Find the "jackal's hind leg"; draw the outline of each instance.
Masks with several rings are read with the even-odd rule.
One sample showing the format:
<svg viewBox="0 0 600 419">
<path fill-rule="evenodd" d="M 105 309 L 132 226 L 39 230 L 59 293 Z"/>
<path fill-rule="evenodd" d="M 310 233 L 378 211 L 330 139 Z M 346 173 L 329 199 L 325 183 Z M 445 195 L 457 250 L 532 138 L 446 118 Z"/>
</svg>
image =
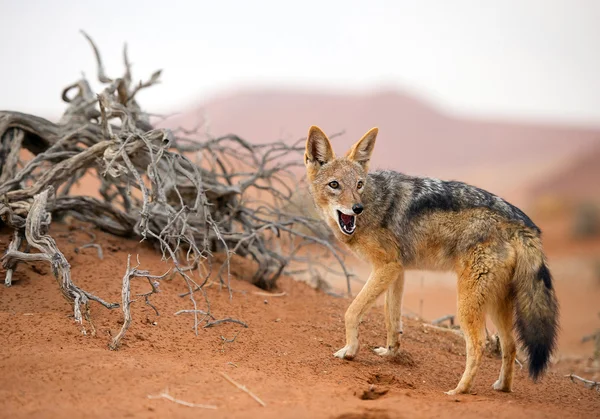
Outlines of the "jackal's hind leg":
<svg viewBox="0 0 600 419">
<path fill-rule="evenodd" d="M 484 349 L 485 337 L 484 329 L 485 325 L 485 306 L 487 295 L 493 276 L 483 261 L 481 255 L 474 254 L 473 260 L 460 275 L 458 279 L 458 317 L 466 342 L 466 364 L 464 372 L 456 388 L 445 393 L 451 395 L 470 392 L 478 369 L 481 363 Z"/>
<path fill-rule="evenodd" d="M 516 346 L 513 334 L 513 305 L 511 299 L 507 298 L 502 300 L 497 304 L 491 308 L 490 313 L 493 321 L 498 330 L 502 353 L 502 364 L 499 379 L 493 384 L 493 389 L 505 392 L 511 392 L 516 354 Z"/>
</svg>

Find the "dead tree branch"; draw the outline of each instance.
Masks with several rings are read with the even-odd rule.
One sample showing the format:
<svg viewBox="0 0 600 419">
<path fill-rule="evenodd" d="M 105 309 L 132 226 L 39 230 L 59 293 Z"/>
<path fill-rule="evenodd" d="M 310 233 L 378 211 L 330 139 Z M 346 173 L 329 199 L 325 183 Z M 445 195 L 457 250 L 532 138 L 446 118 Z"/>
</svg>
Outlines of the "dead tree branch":
<svg viewBox="0 0 600 419">
<path fill-rule="evenodd" d="M 168 389 L 166 389 L 160 393 L 156 395 L 148 395 L 147 398 L 150 399 L 165 399 L 178 404 L 189 407 L 198 408 L 208 409 L 212 409 L 216 410 L 218 406 L 212 405 L 200 404 L 188 402 L 183 400 L 174 398 L 168 393 Z"/>
<path fill-rule="evenodd" d="M 12 278 L 14 270 L 18 264 L 17 260 L 11 262 L 7 261 L 5 264 L 3 259 L 3 265 L 6 270 L 5 286 L 10 287 L 12 284 Z M 19 231 L 15 229 L 13 239 L 10 243 L 6 254 L 18 252 L 22 242 L 22 237 Z"/>
<path fill-rule="evenodd" d="M 451 333 L 458 336 L 462 338 L 464 338 L 464 334 L 463 333 L 460 329 L 456 329 L 444 327 L 436 326 L 431 324 L 425 323 L 422 324 L 424 328 L 449 333 Z"/>
<path fill-rule="evenodd" d="M 455 315 L 451 314 L 448 314 L 432 321 L 431 324 L 434 325 L 439 325 L 444 322 L 446 321 L 450 321 L 449 322 L 450 327 L 453 327 L 455 322 Z"/>
<path fill-rule="evenodd" d="M 594 341 L 594 348 L 593 359 L 597 361 L 600 361 L 600 330 L 599 330 L 594 333 L 589 335 L 584 336 L 582 339 L 582 343 L 584 343 L 590 341 Z"/>
<path fill-rule="evenodd" d="M 47 233 L 52 218 L 46 210 L 49 194 L 52 190 L 51 186 L 43 192 L 34 196 L 26 219 L 24 236 L 28 244 L 39 251 L 39 253 L 24 253 L 17 250 L 17 245 L 10 246 L 8 250 L 2 258 L 2 263 L 7 271 L 7 279 L 9 269 L 12 270 L 18 261 L 28 262 L 39 261 L 45 261 L 50 263 L 54 275 L 65 298 L 73 304 L 74 318 L 78 323 L 82 324 L 82 319 L 81 305 L 86 309 L 86 315 L 89 311 L 88 303 L 91 299 L 109 308 L 116 308 L 117 304 L 107 303 L 101 299 L 77 287 L 71 280 L 70 265 L 58 248 L 55 242 Z"/>
<path fill-rule="evenodd" d="M 91 248 L 95 248 L 97 252 L 98 257 L 101 261 L 103 258 L 103 251 L 101 245 L 94 243 L 88 243 L 74 249 L 77 254 L 81 249 Z"/>
<path fill-rule="evenodd" d="M 235 381 L 225 373 L 221 372 L 220 374 L 230 383 L 240 390 L 244 392 L 254 399 L 255 401 L 261 405 L 261 406 L 266 407 L 266 403 L 253 393 L 245 386 L 240 384 Z"/>
<path fill-rule="evenodd" d="M 248 328 L 248 325 L 244 322 L 236 319 L 230 318 L 225 318 L 223 319 L 217 320 L 210 322 L 210 321 L 203 327 L 206 328 L 213 327 L 220 324 L 229 322 L 238 324 L 244 327 L 244 328 Z"/>
<path fill-rule="evenodd" d="M 150 275 L 148 271 L 138 269 L 140 263 L 138 258 L 136 267 L 130 268 L 131 255 L 128 255 L 127 262 L 127 269 L 122 281 L 122 302 L 121 306 L 123 311 L 124 317 L 123 324 L 118 334 L 113 339 L 109 345 L 109 349 L 113 350 L 117 350 L 123 337 L 128 329 L 132 320 L 130 306 L 136 300 L 131 300 L 130 282 L 132 278 L 141 277 L 146 277 L 152 287 L 150 292 L 142 294 L 138 294 L 138 296 L 144 296 L 146 304 L 153 308 L 158 316 L 158 310 L 149 302 L 149 296 L 155 293 L 158 293 L 158 282 L 153 282 L 153 280 L 163 279 L 168 273 L 168 271 L 164 274 L 160 276 L 156 276 Z"/>
<path fill-rule="evenodd" d="M 254 266 L 251 282 L 264 290 L 273 290 L 279 277 L 287 270 L 300 272 L 310 263 L 328 273 L 346 276 L 349 294 L 352 275 L 344 265 L 344 253 L 332 239 L 324 223 L 307 216 L 302 207 L 311 203 L 294 201 L 294 195 L 303 185 L 296 175 L 302 168 L 303 139 L 293 143 L 281 141 L 257 144 L 233 135 L 214 138 L 192 138 L 197 134 L 154 127 L 136 101 L 138 91 L 160 82 L 160 70 L 145 81 L 134 83 L 127 50 L 123 49 L 124 73 L 120 78 L 106 74 L 99 49 L 90 36 L 83 33 L 92 48 L 97 64 L 97 78 L 104 86 L 99 95 L 93 92 L 85 77 L 66 87 L 61 95 L 68 107 L 57 124 L 36 116 L 10 111 L 0 111 L 0 220 L 15 233 L 2 262 L 7 272 L 4 284 L 10 285 L 18 263 L 42 260 L 50 262 L 63 294 L 72 303 L 76 321 L 82 321 L 81 305 L 88 311 L 88 301 L 93 300 L 109 308 L 117 307 L 75 286 L 71 280 L 69 263 L 47 232 L 51 219 L 70 216 L 111 234 L 149 241 L 174 267 L 173 272 L 183 279 L 196 334 L 205 311 L 212 321 L 209 303 L 203 288 L 209 281 L 211 260 L 215 252 L 225 253 L 226 260 L 215 276 L 232 296 L 230 258 L 233 253 L 253 262 Z M 96 193 L 103 198 L 71 193 L 82 179 L 96 179 L 100 186 Z M 35 156 L 28 161 L 20 161 L 24 149 Z M 22 245 L 30 246 L 40 253 L 20 252 Z M 300 255 L 307 247 L 311 249 L 310 256 Z"/>
<path fill-rule="evenodd" d="M 574 381 L 574 383 L 578 381 L 582 383 L 586 388 L 590 389 L 594 389 L 599 392 L 600 392 L 600 382 L 585 379 L 574 374 L 569 374 L 564 376 L 570 378 L 573 383 Z"/>
</svg>

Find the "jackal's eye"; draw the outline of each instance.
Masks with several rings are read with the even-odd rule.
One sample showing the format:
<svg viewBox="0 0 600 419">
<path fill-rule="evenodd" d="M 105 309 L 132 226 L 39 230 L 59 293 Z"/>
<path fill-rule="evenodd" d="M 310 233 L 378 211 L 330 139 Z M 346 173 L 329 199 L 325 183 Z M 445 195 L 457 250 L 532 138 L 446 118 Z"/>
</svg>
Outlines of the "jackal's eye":
<svg viewBox="0 0 600 419">
<path fill-rule="evenodd" d="M 339 183 L 336 181 L 332 181 L 327 185 L 333 189 L 338 189 L 339 187 Z"/>
<path fill-rule="evenodd" d="M 361 180 L 359 180 L 357 184 L 357 189 L 362 189 L 364 185 L 363 181 Z"/>
</svg>

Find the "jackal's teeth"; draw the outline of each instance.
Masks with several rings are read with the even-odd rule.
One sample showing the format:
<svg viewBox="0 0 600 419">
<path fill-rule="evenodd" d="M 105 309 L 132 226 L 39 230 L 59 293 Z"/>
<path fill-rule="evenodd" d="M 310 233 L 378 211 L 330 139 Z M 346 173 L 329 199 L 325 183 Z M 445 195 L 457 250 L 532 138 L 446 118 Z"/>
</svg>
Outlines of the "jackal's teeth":
<svg viewBox="0 0 600 419">
<path fill-rule="evenodd" d="M 356 215 L 351 215 L 345 214 L 338 210 L 338 224 L 342 232 L 347 235 L 351 235 L 355 231 L 356 225 Z"/>
</svg>

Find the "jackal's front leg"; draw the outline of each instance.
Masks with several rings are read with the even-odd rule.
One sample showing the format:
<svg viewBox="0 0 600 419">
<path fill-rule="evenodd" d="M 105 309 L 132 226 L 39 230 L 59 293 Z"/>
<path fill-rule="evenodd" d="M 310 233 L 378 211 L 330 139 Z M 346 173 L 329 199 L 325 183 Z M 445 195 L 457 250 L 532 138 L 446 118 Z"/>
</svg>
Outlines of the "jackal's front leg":
<svg viewBox="0 0 600 419">
<path fill-rule="evenodd" d="M 346 346 L 338 351 L 333 355 L 339 358 L 353 359 L 359 349 L 358 334 L 358 328 L 361 318 L 377 299 L 390 285 L 393 281 L 397 279 L 402 271 L 401 265 L 397 263 L 382 264 L 384 265 L 375 266 L 369 278 L 346 312 L 345 317 L 346 339 Z"/>
<path fill-rule="evenodd" d="M 402 299 L 404 288 L 404 272 L 402 271 L 398 276 L 398 278 L 390 284 L 386 292 L 384 310 L 387 335 L 387 339 L 386 346 L 374 349 L 375 353 L 381 356 L 392 356 L 398 353 L 400 346 L 400 336 L 403 332 L 401 316 L 402 308 Z"/>
</svg>

